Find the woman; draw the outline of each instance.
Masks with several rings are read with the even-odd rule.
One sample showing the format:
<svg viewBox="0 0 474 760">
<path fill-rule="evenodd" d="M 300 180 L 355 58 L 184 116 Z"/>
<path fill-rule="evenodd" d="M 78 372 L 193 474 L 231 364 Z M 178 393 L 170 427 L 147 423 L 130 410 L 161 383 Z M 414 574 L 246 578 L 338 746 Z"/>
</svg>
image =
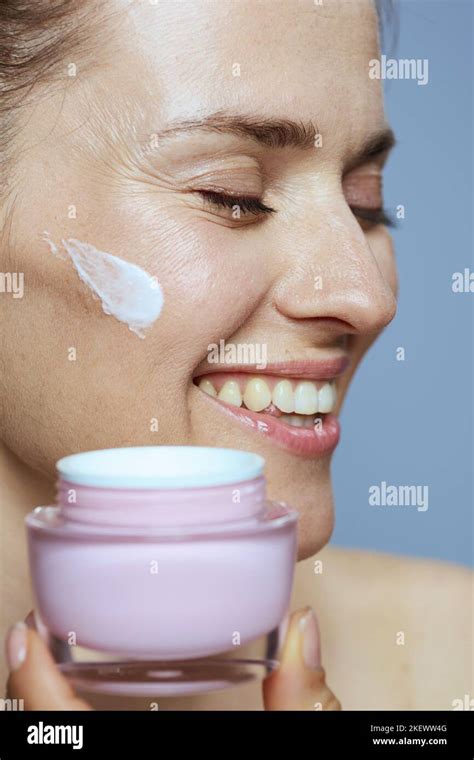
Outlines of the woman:
<svg viewBox="0 0 474 760">
<path fill-rule="evenodd" d="M 368 76 L 369 61 L 378 57 L 378 18 L 372 0 L 279 1 L 137 0 L 35 2 L 25 11 L 13 0 L 1 8 L 3 134 L 2 271 L 24 274 L 24 298 L 2 297 L 2 530 L 4 538 L 3 627 L 31 608 L 22 518 L 33 506 L 54 500 L 54 462 L 70 452 L 127 445 L 172 444 L 229 446 L 258 452 L 265 457 L 270 496 L 294 505 L 300 512 L 299 549 L 291 618 L 281 668 L 260 687 L 187 699 L 189 709 L 363 709 L 450 709 L 453 700 L 467 693 L 470 625 L 467 614 L 470 577 L 465 570 L 434 563 L 325 548 L 334 524 L 329 462 L 339 436 L 338 415 L 351 378 L 364 353 L 395 314 L 397 281 L 395 261 L 383 207 L 381 172 L 394 139 L 384 116 L 381 82 Z M 87 709 L 90 703 L 70 691 L 35 632 L 17 624 L 6 641 L 10 696 L 24 699 L 26 709 Z M 123 307 L 123 292 L 108 292 L 107 266 L 118 266 L 137 265 L 153 279 L 164 304 L 138 326 Z M 262 361 L 229 363 L 214 348 L 221 345 L 251 346 Z M 309 607 L 316 610 L 324 644 L 322 660 L 318 625 Z M 104 262 L 101 271 L 86 270 L 91 260 Z"/>
</svg>

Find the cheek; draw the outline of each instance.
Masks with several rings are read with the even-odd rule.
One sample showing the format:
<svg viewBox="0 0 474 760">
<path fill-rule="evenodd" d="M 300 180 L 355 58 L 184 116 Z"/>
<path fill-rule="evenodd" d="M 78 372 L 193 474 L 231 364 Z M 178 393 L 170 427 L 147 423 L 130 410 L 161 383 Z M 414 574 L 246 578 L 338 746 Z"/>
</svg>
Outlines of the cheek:
<svg viewBox="0 0 474 760">
<path fill-rule="evenodd" d="M 268 287 L 268 273 L 259 233 L 249 229 L 232 229 L 185 211 L 182 220 L 159 214 L 159 223 L 152 228 L 144 225 L 132 233 L 141 240 L 136 252 L 142 265 L 160 282 L 164 296 L 163 314 L 152 331 L 153 340 L 160 341 L 160 334 L 171 345 L 187 346 L 188 363 L 200 362 L 207 352 L 207 345 L 229 337 L 238 330 L 255 309 Z"/>
<path fill-rule="evenodd" d="M 393 240 L 388 230 L 384 227 L 378 227 L 367 234 L 368 243 L 385 280 L 395 296 L 398 294 L 398 274 Z"/>
<path fill-rule="evenodd" d="M 32 280 L 41 283 L 43 292 L 60 307 L 66 317 L 65 322 L 91 337 L 98 331 L 114 342 L 124 336 L 130 346 L 128 327 L 103 313 L 98 301 L 80 279 L 70 261 L 58 261 L 43 238 L 43 230 L 47 229 L 53 241 L 76 239 L 121 260 L 135 264 L 158 281 L 165 300 L 160 315 L 149 329 L 144 330 L 145 340 L 136 339 L 138 354 L 142 348 L 156 356 L 166 353 L 169 363 L 190 369 L 206 355 L 208 345 L 233 334 L 254 310 L 267 286 L 263 256 L 253 241 L 259 236 L 249 229 L 242 230 L 230 229 L 187 209 L 169 208 L 149 197 L 144 202 L 129 198 L 109 198 L 107 204 L 100 202 L 84 224 L 80 217 L 60 223 L 61 215 L 52 213 L 36 219 L 25 233 L 23 250 L 27 251 L 24 269 L 33 272 Z"/>
</svg>

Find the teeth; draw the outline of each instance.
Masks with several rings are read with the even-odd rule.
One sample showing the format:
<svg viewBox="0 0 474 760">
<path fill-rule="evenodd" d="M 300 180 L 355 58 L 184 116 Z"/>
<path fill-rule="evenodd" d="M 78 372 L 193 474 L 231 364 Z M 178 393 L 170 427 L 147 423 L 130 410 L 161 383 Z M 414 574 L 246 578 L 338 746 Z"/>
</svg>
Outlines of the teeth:
<svg viewBox="0 0 474 760">
<path fill-rule="evenodd" d="M 315 414 L 318 410 L 318 393 L 314 383 L 307 381 L 302 381 L 297 384 L 294 395 L 295 411 L 296 413 L 309 415 L 310 414 Z"/>
<path fill-rule="evenodd" d="M 287 413 L 295 412 L 294 395 L 292 385 L 289 380 L 282 380 L 275 385 L 272 395 L 272 400 L 275 406 L 281 411 Z"/>
<path fill-rule="evenodd" d="M 211 396 L 215 397 L 217 396 L 217 392 L 213 385 L 209 380 L 204 378 L 199 383 L 199 388 L 206 393 Z"/>
<path fill-rule="evenodd" d="M 291 426 L 302 428 L 312 428 L 314 424 L 314 420 L 313 416 L 300 415 L 296 414 L 282 414 L 279 419 L 285 422 Z"/>
<path fill-rule="evenodd" d="M 301 427 L 302 425 L 302 417 L 294 414 L 283 414 L 279 419 L 284 422 L 290 425 L 297 427 Z"/>
<path fill-rule="evenodd" d="M 266 408 L 271 402 L 271 392 L 266 382 L 259 378 L 254 378 L 247 383 L 244 394 L 243 399 L 246 407 L 252 411 L 259 412 Z"/>
<path fill-rule="evenodd" d="M 237 381 L 230 380 L 226 382 L 219 392 L 218 397 L 220 400 L 238 407 L 240 407 L 242 403 L 242 397 L 239 386 Z"/>
<path fill-rule="evenodd" d="M 333 391 L 332 387 L 330 383 L 325 383 L 319 391 L 319 412 L 324 413 L 330 412 L 333 407 Z"/>
<path fill-rule="evenodd" d="M 284 414 L 279 418 L 298 427 L 306 419 L 308 426 L 312 426 L 312 417 L 319 413 L 330 413 L 336 406 L 336 390 L 334 382 L 326 382 L 318 389 L 316 382 L 308 381 L 292 382 L 286 379 L 277 382 L 274 386 L 272 392 L 266 381 L 259 377 L 255 377 L 247 382 L 243 396 L 238 380 L 227 380 L 218 393 L 213 383 L 205 377 L 199 383 L 199 388 L 209 395 L 237 407 L 244 405 L 251 411 L 260 412 L 266 409 L 272 404 Z"/>
</svg>

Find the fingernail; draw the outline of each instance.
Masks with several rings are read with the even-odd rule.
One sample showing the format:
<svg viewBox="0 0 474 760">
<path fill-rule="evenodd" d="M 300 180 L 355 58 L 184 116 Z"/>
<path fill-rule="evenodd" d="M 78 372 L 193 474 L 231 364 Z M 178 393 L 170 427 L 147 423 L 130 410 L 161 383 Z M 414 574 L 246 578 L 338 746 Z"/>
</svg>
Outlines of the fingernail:
<svg viewBox="0 0 474 760">
<path fill-rule="evenodd" d="M 26 658 L 27 648 L 27 625 L 23 622 L 18 622 L 9 629 L 6 637 L 5 648 L 6 658 L 10 671 L 14 671 L 21 667 Z"/>
<path fill-rule="evenodd" d="M 303 658 L 306 666 L 311 669 L 316 669 L 321 667 L 321 660 L 320 637 L 319 628 L 316 616 L 311 608 L 308 608 L 304 615 L 300 619 L 298 625 L 303 638 L 302 647 Z"/>
</svg>

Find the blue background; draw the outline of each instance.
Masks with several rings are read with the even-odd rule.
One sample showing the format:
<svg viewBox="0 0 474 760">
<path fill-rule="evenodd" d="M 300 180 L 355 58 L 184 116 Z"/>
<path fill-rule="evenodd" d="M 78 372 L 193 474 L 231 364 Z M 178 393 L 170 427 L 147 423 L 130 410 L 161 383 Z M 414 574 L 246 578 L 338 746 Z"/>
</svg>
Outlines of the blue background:
<svg viewBox="0 0 474 760">
<path fill-rule="evenodd" d="M 467 267 L 473 272 L 473 148 L 472 39 L 473 5 L 471 0 L 464 2 L 449 0 L 402 0 L 396 4 L 398 42 L 392 47 L 388 37 L 381 51 L 394 58 L 429 59 L 429 83 L 423 87 L 412 80 L 385 81 L 387 113 L 398 143 L 389 161 L 385 177 L 385 205 L 393 212 L 398 204 L 405 205 L 405 218 L 394 232 L 400 279 L 400 297 L 397 317 L 368 354 L 353 381 L 342 416 L 343 436 L 334 460 L 333 475 L 336 499 L 336 528 L 332 540 L 334 544 L 449 560 L 473 566 L 473 394 L 472 375 L 474 294 L 452 292 L 452 274 Z M 429 509 L 419 513 L 415 507 L 376 507 L 368 505 L 368 488 L 383 481 L 395 485 L 429 485 Z M 396 348 L 405 348 L 405 361 L 396 361 Z"/>
</svg>

